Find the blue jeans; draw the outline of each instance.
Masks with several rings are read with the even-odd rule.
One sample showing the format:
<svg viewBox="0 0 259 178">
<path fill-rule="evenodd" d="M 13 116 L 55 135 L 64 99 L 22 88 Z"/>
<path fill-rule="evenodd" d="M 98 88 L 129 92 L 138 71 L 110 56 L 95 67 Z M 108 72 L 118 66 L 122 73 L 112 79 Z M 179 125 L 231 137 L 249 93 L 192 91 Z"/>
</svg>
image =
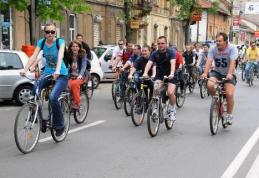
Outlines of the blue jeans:
<svg viewBox="0 0 259 178">
<path fill-rule="evenodd" d="M 64 120 L 60 105 L 58 101 L 58 99 L 60 95 L 67 87 L 68 81 L 68 77 L 63 75 L 60 75 L 57 80 L 56 80 L 49 97 L 50 107 L 51 105 L 53 116 L 53 120 L 55 129 L 59 129 L 64 128 Z M 45 88 L 53 83 L 52 82 L 52 81 L 48 79 L 44 78 L 45 76 L 46 78 L 46 74 L 42 74 L 39 79 L 39 91 L 41 91 L 41 89 Z M 36 89 L 34 85 L 33 92 L 35 94 Z"/>
<path fill-rule="evenodd" d="M 245 72 L 245 77 L 248 82 L 250 80 L 250 76 L 248 75 L 250 75 L 249 71 L 251 67 L 254 67 L 255 72 L 257 72 L 257 62 L 248 62 L 246 63 Z"/>
<path fill-rule="evenodd" d="M 204 72 L 205 66 L 198 66 L 198 70 L 200 75 Z"/>
</svg>

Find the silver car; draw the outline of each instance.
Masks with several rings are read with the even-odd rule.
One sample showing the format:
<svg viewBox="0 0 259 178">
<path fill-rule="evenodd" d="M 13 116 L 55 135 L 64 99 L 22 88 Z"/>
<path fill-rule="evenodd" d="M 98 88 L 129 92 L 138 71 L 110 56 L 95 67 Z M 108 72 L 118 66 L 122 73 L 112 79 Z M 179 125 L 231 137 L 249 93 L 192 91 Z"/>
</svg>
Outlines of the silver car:
<svg viewBox="0 0 259 178">
<path fill-rule="evenodd" d="M 32 94 L 33 83 L 29 80 L 24 77 L 21 77 L 19 73 L 24 67 L 29 59 L 27 55 L 23 52 L 19 51 L 7 50 L 0 50 L 0 100 L 10 100 L 14 99 L 18 105 L 21 105 L 25 103 Z M 34 73 L 30 73 L 28 72 L 27 76 L 33 79 L 34 77 Z"/>
</svg>

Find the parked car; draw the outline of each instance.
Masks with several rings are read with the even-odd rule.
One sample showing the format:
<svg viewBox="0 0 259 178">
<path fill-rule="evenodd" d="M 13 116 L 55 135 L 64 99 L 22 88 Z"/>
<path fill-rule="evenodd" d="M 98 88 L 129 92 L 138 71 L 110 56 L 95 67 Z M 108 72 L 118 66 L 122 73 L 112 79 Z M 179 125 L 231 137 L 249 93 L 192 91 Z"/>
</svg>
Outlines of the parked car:
<svg viewBox="0 0 259 178">
<path fill-rule="evenodd" d="M 93 81 L 93 88 L 96 89 L 99 85 L 100 81 L 102 80 L 104 75 L 102 70 L 100 62 L 98 58 L 94 52 L 92 50 L 91 52 L 92 56 L 91 63 L 91 71 L 90 71 Z"/>
<path fill-rule="evenodd" d="M 101 45 L 103 46 L 98 46 L 93 48 L 94 51 L 99 59 L 100 63 L 101 63 L 101 67 L 104 74 L 104 79 L 114 79 L 115 77 L 115 72 L 112 71 L 112 65 L 110 59 L 111 61 L 112 54 L 115 47 L 114 45 Z"/>
<path fill-rule="evenodd" d="M 19 51 L 7 50 L 0 50 L 0 100 L 10 100 L 14 99 L 18 105 L 21 105 L 25 103 L 32 94 L 33 83 L 25 77 L 21 77 L 19 73 L 24 67 L 29 59 L 27 55 L 23 52 Z M 34 79 L 34 73 L 27 72 L 27 76 L 30 78 Z"/>
</svg>

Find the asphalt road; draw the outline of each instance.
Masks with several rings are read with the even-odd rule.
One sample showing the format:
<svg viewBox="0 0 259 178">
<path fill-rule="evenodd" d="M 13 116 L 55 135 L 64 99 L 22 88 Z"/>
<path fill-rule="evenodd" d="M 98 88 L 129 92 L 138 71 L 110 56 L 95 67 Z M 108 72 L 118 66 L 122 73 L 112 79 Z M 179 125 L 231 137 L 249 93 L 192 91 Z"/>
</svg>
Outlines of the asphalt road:
<svg viewBox="0 0 259 178">
<path fill-rule="evenodd" d="M 188 96 L 183 108 L 177 111 L 177 120 L 172 130 L 167 131 L 163 124 L 155 138 L 151 138 L 148 133 L 146 122 L 140 127 L 133 126 L 130 117 L 126 117 L 123 110 L 116 110 L 111 97 L 111 83 L 101 84 L 94 94 L 86 124 L 76 125 L 72 118 L 71 133 L 64 142 L 56 144 L 52 139 L 48 139 L 50 133 L 42 134 L 40 142 L 32 153 L 25 155 L 19 152 L 15 144 L 13 133 L 14 119 L 19 108 L 11 103 L 0 103 L 0 178 L 39 178 L 43 177 L 58 178 L 75 178 L 79 177 L 100 178 L 165 178 L 169 177 L 178 178 L 217 178 L 221 177 L 250 178 L 259 178 L 259 171 L 259 128 L 259 111 L 258 107 L 259 97 L 259 79 L 255 80 L 255 86 L 249 88 L 246 83 L 239 81 L 236 88 L 235 101 L 234 121 L 232 126 L 226 129 L 220 127 L 217 136 L 211 136 L 209 129 L 209 109 L 211 98 L 201 99 L 197 87 L 194 93 Z"/>
</svg>

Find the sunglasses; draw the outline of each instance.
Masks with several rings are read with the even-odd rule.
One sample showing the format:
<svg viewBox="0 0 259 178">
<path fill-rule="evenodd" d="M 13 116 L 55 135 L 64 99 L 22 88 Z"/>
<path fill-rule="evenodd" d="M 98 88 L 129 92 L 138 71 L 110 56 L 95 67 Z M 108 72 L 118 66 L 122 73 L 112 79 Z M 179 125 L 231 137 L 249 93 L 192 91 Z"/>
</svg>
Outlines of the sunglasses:
<svg viewBox="0 0 259 178">
<path fill-rule="evenodd" d="M 55 34 L 55 31 L 53 30 L 50 31 L 48 30 L 45 31 L 46 34 L 51 34 L 49 33 L 54 34 Z"/>
<path fill-rule="evenodd" d="M 156 44 L 161 45 L 165 44 L 167 43 L 158 43 Z"/>
<path fill-rule="evenodd" d="M 117 44 L 120 45 L 124 45 L 122 44 Z"/>
</svg>

